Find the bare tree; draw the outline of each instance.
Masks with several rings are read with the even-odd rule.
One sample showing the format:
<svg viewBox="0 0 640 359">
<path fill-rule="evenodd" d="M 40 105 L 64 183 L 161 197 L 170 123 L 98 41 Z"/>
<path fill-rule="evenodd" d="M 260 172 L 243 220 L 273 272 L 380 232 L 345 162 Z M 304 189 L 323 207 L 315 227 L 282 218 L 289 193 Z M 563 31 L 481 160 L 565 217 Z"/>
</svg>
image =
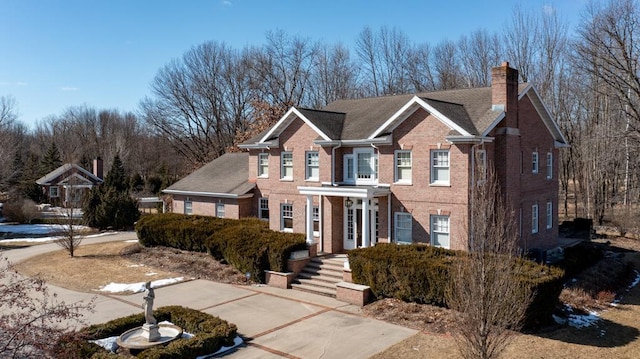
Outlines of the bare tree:
<svg viewBox="0 0 640 359">
<path fill-rule="evenodd" d="M 496 66 L 501 63 L 502 49 L 498 36 L 489 34 L 487 30 L 476 30 L 468 37 L 463 35 L 458 42 L 458 48 L 464 81 L 466 87 L 483 87 L 490 86 L 491 80 L 490 76 L 492 67 Z"/>
<path fill-rule="evenodd" d="M 447 40 L 443 40 L 434 47 L 433 53 L 432 64 L 437 80 L 437 89 L 442 90 L 453 89 L 461 87 L 463 83 L 462 75 L 458 57 L 458 50 L 456 45 L 453 41 Z"/>
<path fill-rule="evenodd" d="M 357 93 L 357 87 L 358 67 L 351 61 L 348 49 L 342 45 L 340 44 L 331 47 L 325 46 L 319 46 L 313 73 L 311 79 L 312 86 L 310 86 L 310 105 L 314 108 L 320 108 L 335 100 L 353 98 Z"/>
<path fill-rule="evenodd" d="M 50 292 L 44 280 L 37 278 L 24 277 L 18 274 L 6 258 L 0 258 L 0 334 L 0 356 L 4 358 L 41 358 L 46 356 L 57 341 L 65 332 L 65 326 L 72 327 L 82 323 L 83 313 L 94 311 L 94 301 L 86 302 L 66 303 L 58 300 L 55 294 Z"/>
<path fill-rule="evenodd" d="M 520 328 L 527 308 L 532 299 L 530 292 L 518 279 L 519 269 L 515 259 L 518 248 L 517 230 L 513 213 L 507 206 L 507 202 L 501 194 L 494 172 L 490 166 L 485 180 L 471 184 L 469 223 L 469 248 L 468 256 L 456 263 L 452 271 L 450 286 L 446 293 L 447 304 L 460 314 L 455 323 L 455 338 L 462 356 L 469 359 L 481 358 L 485 359 L 497 357 L 509 343 L 515 330 Z"/>
<path fill-rule="evenodd" d="M 65 216 L 63 229 L 61 238 L 56 241 L 57 244 L 69 253 L 70 257 L 74 257 L 76 249 L 80 246 L 83 237 L 80 234 L 78 229 L 76 216 L 78 216 L 82 202 L 82 188 L 79 188 L 78 183 L 75 178 L 71 178 L 64 186 L 65 198 L 65 207 L 63 211 Z"/>
</svg>

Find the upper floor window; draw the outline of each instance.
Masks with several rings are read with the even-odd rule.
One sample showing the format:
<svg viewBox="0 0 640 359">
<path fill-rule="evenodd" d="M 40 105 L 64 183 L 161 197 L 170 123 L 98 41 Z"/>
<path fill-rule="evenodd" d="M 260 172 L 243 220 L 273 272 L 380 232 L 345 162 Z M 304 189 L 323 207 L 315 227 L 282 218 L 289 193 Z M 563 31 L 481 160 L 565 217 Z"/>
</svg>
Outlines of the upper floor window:
<svg viewBox="0 0 640 359">
<path fill-rule="evenodd" d="M 259 153 L 258 156 L 258 177 L 268 177 L 268 153 Z"/>
<path fill-rule="evenodd" d="M 281 155 L 281 179 L 292 180 L 293 178 L 293 156 L 292 152 L 282 152 Z"/>
<path fill-rule="evenodd" d="M 315 181 L 319 180 L 319 153 L 316 151 L 307 151 L 306 154 L 306 166 L 305 171 L 306 175 L 305 179 L 310 180 L 315 180 Z"/>
<path fill-rule="evenodd" d="M 184 202 L 184 214 L 192 214 L 193 212 L 192 206 L 192 202 L 191 198 L 187 197 L 186 198 Z"/>
<path fill-rule="evenodd" d="M 59 187 L 57 186 L 51 186 L 49 189 L 49 195 L 51 198 L 55 198 L 59 197 Z"/>
<path fill-rule="evenodd" d="M 537 205 L 532 205 L 532 231 L 531 231 L 533 234 L 538 233 L 538 205 L 536 204 Z"/>
<path fill-rule="evenodd" d="M 360 184 L 374 184 L 377 182 L 378 174 L 378 157 L 372 148 L 355 148 L 353 154 L 345 155 L 344 158 L 344 182 Z"/>
<path fill-rule="evenodd" d="M 395 182 L 404 183 L 412 183 L 412 154 L 410 150 L 399 150 L 395 152 Z"/>
<path fill-rule="evenodd" d="M 533 152 L 532 155 L 532 173 L 537 174 L 539 171 L 539 157 L 538 152 Z"/>
<path fill-rule="evenodd" d="M 259 198 L 259 217 L 260 219 L 268 221 L 269 219 L 269 211 L 268 198 Z"/>
<path fill-rule="evenodd" d="M 281 204 L 281 229 L 286 232 L 293 232 L 293 205 L 291 204 Z"/>
<path fill-rule="evenodd" d="M 450 155 L 449 150 L 432 150 L 431 153 L 431 184 L 438 184 L 449 185 L 450 181 Z"/>
<path fill-rule="evenodd" d="M 224 203 L 217 203 L 216 206 L 216 217 L 220 218 L 224 218 L 225 216 L 225 207 Z"/>
<path fill-rule="evenodd" d="M 547 202 L 546 215 L 547 223 L 546 227 L 547 229 L 551 229 L 553 226 L 553 206 L 552 202 Z"/>
<path fill-rule="evenodd" d="M 410 213 L 404 212 L 395 212 L 395 238 L 397 243 L 412 243 L 412 217 Z"/>
<path fill-rule="evenodd" d="M 547 179 L 552 179 L 553 177 L 553 154 L 550 152 L 548 152 L 547 155 L 547 159 L 546 163 L 547 169 Z"/>
<path fill-rule="evenodd" d="M 431 245 L 438 247 L 450 248 L 450 220 L 449 216 L 439 215 L 431 215 Z"/>
<path fill-rule="evenodd" d="M 478 150 L 476 153 L 476 165 L 477 181 L 485 181 L 487 176 L 487 167 L 486 150 Z"/>
</svg>

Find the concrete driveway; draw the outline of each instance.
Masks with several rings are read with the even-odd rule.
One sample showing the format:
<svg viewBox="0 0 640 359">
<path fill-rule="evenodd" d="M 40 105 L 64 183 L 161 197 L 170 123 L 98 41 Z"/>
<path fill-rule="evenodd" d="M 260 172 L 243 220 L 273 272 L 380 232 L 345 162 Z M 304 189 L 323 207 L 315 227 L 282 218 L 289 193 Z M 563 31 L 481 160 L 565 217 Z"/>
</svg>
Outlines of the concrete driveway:
<svg viewBox="0 0 640 359">
<path fill-rule="evenodd" d="M 155 306 L 180 305 L 200 310 L 219 317 L 237 325 L 239 334 L 244 338 L 247 344 L 224 357 L 236 358 L 367 358 L 416 333 L 414 330 L 365 317 L 360 308 L 331 298 L 293 290 L 285 290 L 261 285 L 245 286 L 228 285 L 204 280 L 193 280 L 155 289 Z M 53 286 L 49 287 L 62 301 L 73 302 L 96 298 L 95 312 L 86 314 L 85 318 L 90 324 L 103 322 L 136 313 L 141 313 L 142 293 L 126 295 L 97 294 L 76 292 Z M 56 244 L 47 244 L 0 252 L 14 263 L 38 254 L 59 249 Z M 84 239 L 83 245 L 102 242 L 137 239 L 134 232 L 127 232 L 101 237 Z"/>
</svg>

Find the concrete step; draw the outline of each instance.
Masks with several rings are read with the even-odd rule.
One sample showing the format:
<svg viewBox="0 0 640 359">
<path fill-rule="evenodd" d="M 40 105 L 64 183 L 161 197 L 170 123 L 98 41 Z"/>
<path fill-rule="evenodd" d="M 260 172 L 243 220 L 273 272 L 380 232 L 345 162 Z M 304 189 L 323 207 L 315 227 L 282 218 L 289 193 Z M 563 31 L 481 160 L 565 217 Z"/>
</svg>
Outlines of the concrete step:
<svg viewBox="0 0 640 359">
<path fill-rule="evenodd" d="M 315 286 L 310 285 L 301 283 L 295 283 L 295 282 L 291 284 L 292 289 L 308 292 L 310 293 L 322 295 L 335 298 L 336 296 L 336 288 L 332 289 Z"/>
<path fill-rule="evenodd" d="M 299 276 L 306 278 L 317 277 L 323 280 L 334 281 L 341 281 L 343 277 L 343 272 L 334 271 L 323 269 L 317 270 L 310 268 L 305 268 L 300 272 Z"/>
<path fill-rule="evenodd" d="M 300 272 L 302 273 L 298 274 L 297 279 L 311 280 L 335 284 L 339 282 L 343 279 L 342 275 L 338 276 L 337 275 L 319 274 Z"/>
</svg>

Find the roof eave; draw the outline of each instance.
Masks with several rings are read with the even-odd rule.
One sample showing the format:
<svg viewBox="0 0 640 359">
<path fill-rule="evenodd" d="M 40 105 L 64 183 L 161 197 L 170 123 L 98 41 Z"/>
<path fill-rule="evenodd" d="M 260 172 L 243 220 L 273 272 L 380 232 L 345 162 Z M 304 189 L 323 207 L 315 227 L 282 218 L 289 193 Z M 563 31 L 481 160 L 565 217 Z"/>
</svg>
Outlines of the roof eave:
<svg viewBox="0 0 640 359">
<path fill-rule="evenodd" d="M 494 137 L 482 136 L 464 136 L 458 135 L 456 136 L 446 136 L 445 139 L 449 142 L 453 144 L 474 144 L 489 143 L 494 141 Z"/>
<path fill-rule="evenodd" d="M 166 189 L 161 192 L 174 195 L 176 194 L 178 195 L 193 196 L 206 197 L 225 198 L 238 199 L 249 198 L 254 197 L 252 193 L 237 194 L 225 193 L 204 192 L 196 191 L 174 190 Z"/>
<path fill-rule="evenodd" d="M 244 149 L 250 150 L 251 149 L 263 149 L 278 148 L 279 146 L 279 140 L 277 137 L 276 139 L 269 141 L 256 143 L 248 144 L 242 144 L 238 146 L 239 148 Z"/>
</svg>

